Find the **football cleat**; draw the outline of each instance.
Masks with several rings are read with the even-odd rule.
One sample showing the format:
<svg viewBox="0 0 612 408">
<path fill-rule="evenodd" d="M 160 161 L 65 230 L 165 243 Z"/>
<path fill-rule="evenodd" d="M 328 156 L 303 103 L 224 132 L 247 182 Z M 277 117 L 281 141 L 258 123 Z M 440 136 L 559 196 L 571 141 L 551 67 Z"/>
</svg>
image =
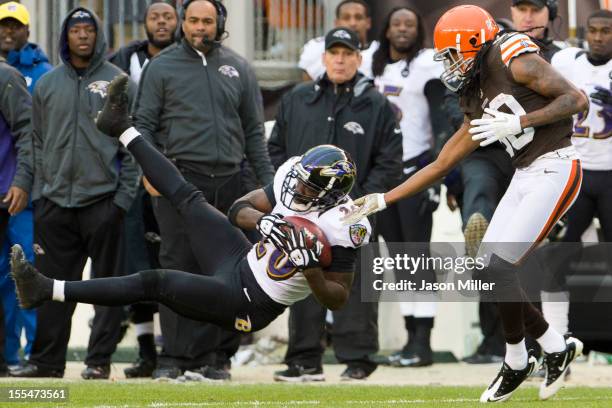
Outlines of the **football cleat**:
<svg viewBox="0 0 612 408">
<path fill-rule="evenodd" d="M 527 366 L 521 370 L 513 370 L 504 362 L 500 371 L 491 384 L 483 393 L 480 398 L 480 402 L 501 402 L 510 398 L 512 394 L 520 385 L 524 381 L 528 378 L 535 369 L 537 365 L 537 359 L 531 354 L 528 359 Z"/>
<path fill-rule="evenodd" d="M 540 387 L 539 394 L 540 399 L 544 400 L 548 399 L 557 393 L 563 386 L 569 366 L 576 358 L 582 354 L 583 347 L 583 343 L 579 340 L 573 337 L 566 338 L 566 348 L 564 351 L 555 353 L 544 353 L 543 366 L 545 370 L 545 377 Z"/>
<path fill-rule="evenodd" d="M 278 371 L 275 372 L 273 377 L 275 381 L 284 382 L 315 382 L 326 381 L 321 367 L 313 367 L 309 368 L 294 364 L 290 364 L 286 370 Z"/>
<path fill-rule="evenodd" d="M 20 245 L 17 244 L 12 247 L 11 258 L 11 275 L 15 283 L 17 295 L 20 306 L 24 309 L 31 309 L 40 306 L 44 301 L 52 299 L 53 289 L 53 280 L 44 276 L 33 267 L 25 258 L 24 252 Z"/>
<path fill-rule="evenodd" d="M 128 83 L 129 77 L 123 73 L 116 76 L 107 87 L 107 97 L 102 110 L 98 114 L 96 121 L 97 129 L 111 137 L 118 138 L 131 126 L 131 120 L 129 114 Z"/>
</svg>

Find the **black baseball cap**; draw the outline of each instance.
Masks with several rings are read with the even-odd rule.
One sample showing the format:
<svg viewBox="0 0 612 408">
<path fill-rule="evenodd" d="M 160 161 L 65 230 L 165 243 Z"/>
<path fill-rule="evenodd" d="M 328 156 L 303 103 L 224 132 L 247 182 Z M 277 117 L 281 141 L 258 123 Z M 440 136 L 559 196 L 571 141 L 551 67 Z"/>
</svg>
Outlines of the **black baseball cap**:
<svg viewBox="0 0 612 408">
<path fill-rule="evenodd" d="M 522 3 L 529 3 L 534 5 L 539 8 L 542 8 L 548 5 L 546 0 L 512 0 L 512 6 L 515 6 Z"/>
<path fill-rule="evenodd" d="M 331 30 L 326 34 L 325 39 L 325 50 L 329 49 L 335 45 L 342 45 L 353 50 L 360 50 L 360 43 L 359 39 L 357 35 L 353 30 L 343 27 L 338 27 Z"/>
</svg>

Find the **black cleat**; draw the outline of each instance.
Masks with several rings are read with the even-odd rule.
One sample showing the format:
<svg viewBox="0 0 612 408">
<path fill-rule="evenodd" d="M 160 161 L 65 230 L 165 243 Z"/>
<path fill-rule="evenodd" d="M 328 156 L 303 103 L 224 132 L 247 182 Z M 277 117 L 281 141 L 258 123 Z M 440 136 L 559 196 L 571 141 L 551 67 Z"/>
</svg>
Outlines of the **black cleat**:
<svg viewBox="0 0 612 408">
<path fill-rule="evenodd" d="M 513 370 L 504 362 L 500 371 L 489 387 L 484 391 L 480 398 L 480 402 L 484 403 L 491 402 L 501 402 L 510 398 L 512 394 L 531 374 L 535 370 L 537 363 L 536 358 L 531 354 L 528 359 L 527 366 L 521 370 Z"/>
<path fill-rule="evenodd" d="M 275 381 L 284 382 L 313 382 L 326 381 L 321 367 L 305 367 L 291 363 L 286 370 L 278 371 L 275 372 L 273 377 Z"/>
<path fill-rule="evenodd" d="M 566 350 L 556 353 L 544 353 L 543 366 L 545 370 L 545 375 L 544 382 L 540 385 L 539 395 L 540 399 L 544 400 L 548 399 L 554 395 L 563 387 L 570 364 L 579 356 L 582 354 L 583 347 L 583 343 L 579 340 L 573 337 L 566 338 Z"/>
<path fill-rule="evenodd" d="M 129 78 L 124 72 L 115 77 L 107 87 L 107 97 L 103 109 L 98 114 L 96 121 L 97 129 L 111 137 L 118 138 L 124 133 L 124 131 L 131 127 L 131 120 L 129 114 L 128 85 Z"/>
<path fill-rule="evenodd" d="M 155 361 L 139 358 L 132 366 L 124 369 L 124 373 L 126 378 L 151 378 L 154 371 L 156 367 L 156 363 Z"/>
<path fill-rule="evenodd" d="M 11 275 L 15 283 L 18 298 L 20 306 L 24 309 L 32 309 L 39 306 L 45 301 L 52 299 L 53 289 L 53 280 L 44 276 L 33 267 L 25 258 L 24 252 L 20 245 L 17 244 L 12 247 L 11 258 Z"/>
</svg>

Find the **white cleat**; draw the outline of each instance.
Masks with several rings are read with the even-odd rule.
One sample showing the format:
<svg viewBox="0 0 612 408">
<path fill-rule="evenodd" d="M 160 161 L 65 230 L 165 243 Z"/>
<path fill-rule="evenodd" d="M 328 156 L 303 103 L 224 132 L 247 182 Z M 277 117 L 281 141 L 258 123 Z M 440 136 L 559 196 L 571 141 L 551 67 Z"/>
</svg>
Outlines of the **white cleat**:
<svg viewBox="0 0 612 408">
<path fill-rule="evenodd" d="M 513 370 L 504 362 L 500 371 L 489 387 L 484 391 L 480 398 L 480 402 L 484 403 L 493 402 L 503 402 L 510 398 L 512 394 L 531 374 L 535 369 L 537 365 L 537 360 L 534 355 L 530 355 L 528 361 L 527 366 L 521 370 Z"/>
<path fill-rule="evenodd" d="M 553 396 L 563 387 L 567 371 L 570 365 L 576 358 L 582 354 L 583 344 L 580 340 L 569 336 L 566 340 L 566 350 L 556 353 L 544 353 L 543 365 L 545 370 L 545 376 L 539 391 L 539 399 L 544 400 L 548 399 Z"/>
</svg>

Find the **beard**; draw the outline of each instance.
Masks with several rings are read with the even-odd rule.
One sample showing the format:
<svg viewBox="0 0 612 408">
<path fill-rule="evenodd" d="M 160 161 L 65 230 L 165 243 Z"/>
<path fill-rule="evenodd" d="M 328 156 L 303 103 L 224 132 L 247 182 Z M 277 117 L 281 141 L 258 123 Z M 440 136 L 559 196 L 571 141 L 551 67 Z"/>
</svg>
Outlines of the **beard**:
<svg viewBox="0 0 612 408">
<path fill-rule="evenodd" d="M 161 50 L 173 44 L 174 42 L 174 36 L 172 35 L 166 40 L 157 40 L 154 38 L 154 34 L 150 32 L 147 29 L 146 33 L 149 44 L 150 43 Z"/>
</svg>

